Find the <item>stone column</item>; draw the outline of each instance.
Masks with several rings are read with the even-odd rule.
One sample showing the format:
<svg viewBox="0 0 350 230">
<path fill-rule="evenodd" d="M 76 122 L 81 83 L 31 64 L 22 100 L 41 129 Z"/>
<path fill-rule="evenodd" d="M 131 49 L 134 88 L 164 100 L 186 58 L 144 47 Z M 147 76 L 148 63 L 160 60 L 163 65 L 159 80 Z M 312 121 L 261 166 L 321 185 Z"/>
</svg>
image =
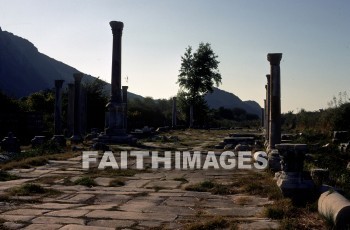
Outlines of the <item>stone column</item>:
<svg viewBox="0 0 350 230">
<path fill-rule="evenodd" d="M 55 108 L 54 115 L 55 113 L 54 127 L 54 131 L 55 135 L 62 135 L 62 123 L 61 119 L 62 103 L 62 87 L 64 80 L 55 80 Z"/>
<path fill-rule="evenodd" d="M 264 99 L 264 118 L 263 122 L 264 126 L 263 126 L 265 130 L 265 140 L 267 140 L 268 139 L 267 128 L 268 127 L 267 122 L 268 121 L 267 114 L 268 114 L 267 111 L 267 99 Z M 267 88 L 265 84 L 265 89 Z"/>
<path fill-rule="evenodd" d="M 124 108 L 121 95 L 121 41 L 123 26 L 123 22 L 111 21 L 110 25 L 112 29 L 113 37 L 112 65 L 111 84 L 111 97 L 109 102 L 106 107 L 108 111 L 108 118 L 106 119 L 107 123 L 107 127 L 105 131 L 107 136 L 122 136 L 126 134 L 126 131 L 124 127 Z"/>
<path fill-rule="evenodd" d="M 54 135 L 52 139 L 54 142 L 61 146 L 65 146 L 66 144 L 66 140 L 64 136 L 63 134 L 62 136 L 62 122 L 61 118 L 62 104 L 62 87 L 64 80 L 55 80 L 55 99 L 54 124 Z"/>
<path fill-rule="evenodd" d="M 74 85 L 73 83 L 69 83 L 68 86 L 68 100 L 67 117 L 67 121 L 68 137 L 72 135 L 73 134 L 74 124 Z"/>
<path fill-rule="evenodd" d="M 112 64 L 111 85 L 111 99 L 109 99 L 113 102 L 122 102 L 121 97 L 121 66 L 122 38 L 123 22 L 113 21 L 111 21 L 110 24 L 112 30 L 113 38 L 112 60 Z"/>
<path fill-rule="evenodd" d="M 79 109 L 80 115 L 80 134 L 85 135 L 85 134 L 87 130 L 87 90 L 83 87 L 82 86 L 80 93 L 80 111 Z"/>
<path fill-rule="evenodd" d="M 127 127 L 127 94 L 128 86 L 122 86 L 123 101 L 124 107 L 124 124 L 123 126 L 126 131 Z"/>
<path fill-rule="evenodd" d="M 176 128 L 177 122 L 177 107 L 176 102 L 177 98 L 175 97 L 173 97 L 173 101 L 172 114 L 172 127 L 175 128 Z"/>
<path fill-rule="evenodd" d="M 261 127 L 264 128 L 265 126 L 265 111 L 266 109 L 264 105 L 264 108 L 261 108 Z M 264 104 L 265 106 L 266 102 L 264 99 Z"/>
<path fill-rule="evenodd" d="M 81 134 L 80 131 L 80 89 L 81 81 L 83 77 L 83 74 L 81 73 L 74 73 L 73 76 L 75 81 L 74 86 L 75 84 L 74 95 L 74 118 L 73 135 L 70 139 L 74 142 L 81 142 L 82 140 Z"/>
<path fill-rule="evenodd" d="M 265 112 L 266 116 L 265 123 L 266 121 L 265 127 L 266 125 L 266 137 L 267 143 L 269 143 L 270 129 L 270 122 L 271 106 L 271 94 L 270 96 L 271 90 L 271 75 L 267 74 L 269 75 L 266 75 L 267 81 L 267 83 L 265 87 L 266 89 L 266 110 Z"/>
<path fill-rule="evenodd" d="M 270 113 L 269 118 L 270 116 L 269 139 L 269 149 L 275 148 L 275 145 L 281 143 L 281 106 L 280 75 L 280 62 L 282 57 L 282 53 L 270 53 L 267 55 L 267 59 L 270 63 L 270 91 Z"/>
</svg>

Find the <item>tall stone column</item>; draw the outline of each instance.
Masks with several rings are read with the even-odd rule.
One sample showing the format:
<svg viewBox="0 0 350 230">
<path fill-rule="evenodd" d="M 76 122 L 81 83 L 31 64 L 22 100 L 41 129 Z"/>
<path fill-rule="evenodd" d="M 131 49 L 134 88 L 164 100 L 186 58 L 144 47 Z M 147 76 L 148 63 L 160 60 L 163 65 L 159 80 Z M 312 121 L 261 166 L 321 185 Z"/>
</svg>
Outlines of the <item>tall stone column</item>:
<svg viewBox="0 0 350 230">
<path fill-rule="evenodd" d="M 122 22 L 115 21 L 111 21 L 110 24 L 112 30 L 113 38 L 112 59 L 112 63 L 111 84 L 111 101 L 114 102 L 122 102 L 121 99 L 121 68 L 122 38 L 122 31 L 124 26 Z"/>
<path fill-rule="evenodd" d="M 270 122 L 271 106 L 270 108 L 271 102 L 271 75 L 269 74 L 266 75 L 267 81 L 267 83 L 265 87 L 266 89 L 266 120 L 265 118 L 266 126 L 266 137 L 267 143 L 269 143 L 270 129 Z"/>
<path fill-rule="evenodd" d="M 127 99 L 127 94 L 128 86 L 122 86 L 123 99 L 124 109 L 124 124 L 123 126 L 126 131 L 127 128 L 127 102 L 128 104 Z"/>
<path fill-rule="evenodd" d="M 83 74 L 81 73 L 75 73 L 74 75 L 73 73 L 74 81 L 74 87 L 75 85 L 74 94 L 74 117 L 73 136 L 71 137 L 71 141 L 76 142 L 80 142 L 82 141 L 80 125 L 80 95 L 81 81 L 83 77 Z"/>
<path fill-rule="evenodd" d="M 62 122 L 61 118 L 62 108 L 62 87 L 64 80 L 55 80 L 55 108 L 54 115 L 55 113 L 54 127 L 54 131 L 55 135 L 61 135 L 62 133 Z"/>
<path fill-rule="evenodd" d="M 106 135 L 111 136 L 116 136 L 125 135 L 126 131 L 124 128 L 124 108 L 122 99 L 121 94 L 121 59 L 122 31 L 124 26 L 122 22 L 115 21 L 111 21 L 110 24 L 112 30 L 113 38 L 112 63 L 111 86 L 111 97 L 109 102 L 106 107 L 108 111 L 108 117 L 107 122 L 108 120 L 106 131 Z"/>
<path fill-rule="evenodd" d="M 270 53 L 267 55 L 267 59 L 270 63 L 270 91 L 269 89 L 270 95 L 269 94 L 270 102 L 270 113 L 269 118 L 270 116 L 269 139 L 269 149 L 275 148 L 275 145 L 281 143 L 281 103 L 280 68 L 280 62 L 282 57 L 282 53 Z"/>
<path fill-rule="evenodd" d="M 268 94 L 267 91 L 267 85 L 265 85 L 265 89 L 266 99 L 264 99 L 264 121 L 265 137 L 266 142 L 268 139 L 268 119 L 269 121 L 268 116 L 268 108 L 267 103 L 268 103 L 267 101 L 269 100 L 267 94 Z"/>
<path fill-rule="evenodd" d="M 261 127 L 266 129 L 266 121 L 265 123 L 266 115 L 266 101 L 264 98 L 264 108 L 261 108 Z"/>
<path fill-rule="evenodd" d="M 172 114 L 172 127 L 175 128 L 176 128 L 177 122 L 177 106 L 176 102 L 177 98 L 175 97 L 173 97 L 173 101 Z"/>
<path fill-rule="evenodd" d="M 62 120 L 61 116 L 62 110 L 62 87 L 64 80 L 55 80 L 55 102 L 54 121 L 54 135 L 52 139 L 52 141 L 53 141 L 61 146 L 65 146 L 66 144 L 66 140 L 64 136 L 63 134 L 62 136 Z"/>
<path fill-rule="evenodd" d="M 70 136 L 73 134 L 74 124 L 74 85 L 73 83 L 69 83 L 68 86 L 68 101 L 67 116 L 67 120 L 68 136 Z"/>
</svg>

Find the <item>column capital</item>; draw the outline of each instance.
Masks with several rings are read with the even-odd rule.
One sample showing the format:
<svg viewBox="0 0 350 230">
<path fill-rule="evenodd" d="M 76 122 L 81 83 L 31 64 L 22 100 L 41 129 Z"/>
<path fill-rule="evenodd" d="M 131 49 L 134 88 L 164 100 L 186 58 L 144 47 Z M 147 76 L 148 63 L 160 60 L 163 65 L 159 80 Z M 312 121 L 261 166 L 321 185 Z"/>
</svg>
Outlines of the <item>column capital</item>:
<svg viewBox="0 0 350 230">
<path fill-rule="evenodd" d="M 282 53 L 268 53 L 267 55 L 267 59 L 270 63 L 270 65 L 280 65 L 280 62 L 282 58 Z"/>
<path fill-rule="evenodd" d="M 74 73 L 73 76 L 75 80 L 75 82 L 80 82 L 82 79 L 84 75 L 83 73 Z"/>
<path fill-rule="evenodd" d="M 61 88 L 63 84 L 64 80 L 55 80 L 55 87 L 57 88 Z"/>
<path fill-rule="evenodd" d="M 112 30 L 112 34 L 115 35 L 119 35 L 121 36 L 124 25 L 123 22 L 115 21 L 111 21 L 110 24 Z"/>
<path fill-rule="evenodd" d="M 127 90 L 128 88 L 128 86 L 122 86 L 122 90 Z"/>
</svg>

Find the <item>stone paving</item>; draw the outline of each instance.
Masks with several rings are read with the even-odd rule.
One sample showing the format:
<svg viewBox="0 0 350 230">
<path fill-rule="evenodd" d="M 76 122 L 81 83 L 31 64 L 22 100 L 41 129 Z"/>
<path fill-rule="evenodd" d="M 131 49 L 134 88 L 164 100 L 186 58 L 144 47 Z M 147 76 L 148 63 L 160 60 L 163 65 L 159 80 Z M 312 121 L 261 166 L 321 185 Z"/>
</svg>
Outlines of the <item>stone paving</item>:
<svg viewBox="0 0 350 230">
<path fill-rule="evenodd" d="M 25 197 L 16 197 L 17 200 L 23 200 L 23 203 L 13 202 L 0 202 L 0 218 L 4 221 L 3 225 L 10 229 L 61 229 L 65 230 L 72 229 L 152 229 L 183 229 L 190 223 L 204 222 L 209 219 L 217 216 L 238 221 L 238 229 L 275 229 L 279 227 L 278 222 L 261 217 L 262 208 L 272 202 L 266 198 L 255 196 L 250 196 L 246 194 L 224 195 L 214 195 L 208 192 L 185 191 L 187 185 L 210 180 L 222 183 L 227 183 L 229 178 L 240 176 L 247 172 L 235 170 L 160 170 L 145 172 L 140 172 L 133 176 L 125 177 L 125 185 L 118 187 L 109 187 L 109 182 L 115 178 L 100 176 L 94 179 L 98 186 L 90 187 L 78 185 L 69 185 L 63 184 L 67 179 L 73 181 L 83 176 L 85 172 L 82 170 L 81 157 L 76 157 L 63 161 L 51 161 L 47 165 L 29 169 L 13 169 L 11 173 L 20 176 L 21 179 L 4 182 L 0 182 L 0 195 L 5 194 L 5 190 L 34 180 L 43 181 L 43 186 L 61 191 L 63 193 L 55 197 L 40 197 L 40 202 L 34 202 L 39 198 L 35 196 Z M 45 183 L 45 179 L 55 180 L 51 183 Z"/>
</svg>

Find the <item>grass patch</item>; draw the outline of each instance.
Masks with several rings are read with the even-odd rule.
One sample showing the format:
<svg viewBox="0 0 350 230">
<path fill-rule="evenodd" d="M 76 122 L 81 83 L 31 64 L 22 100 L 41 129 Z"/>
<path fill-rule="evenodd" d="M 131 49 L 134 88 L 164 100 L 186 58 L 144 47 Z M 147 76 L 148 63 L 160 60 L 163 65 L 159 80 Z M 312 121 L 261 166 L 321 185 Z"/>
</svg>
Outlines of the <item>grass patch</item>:
<svg viewBox="0 0 350 230">
<path fill-rule="evenodd" d="M 144 197 L 149 195 L 149 193 L 147 192 L 141 192 L 137 193 L 130 196 L 137 197 Z"/>
<path fill-rule="evenodd" d="M 166 189 L 165 187 L 158 186 L 154 186 L 153 188 L 155 192 L 157 192 L 161 190 Z"/>
<path fill-rule="evenodd" d="M 107 168 L 103 170 L 100 170 L 96 168 L 93 168 L 86 171 L 86 174 L 91 177 L 131 177 L 138 173 L 141 173 L 150 172 L 146 170 L 126 169 L 117 169 Z"/>
<path fill-rule="evenodd" d="M 6 181 L 18 179 L 19 177 L 15 175 L 13 175 L 5 171 L 1 171 L 0 169 L 0 181 Z"/>
<path fill-rule="evenodd" d="M 263 216 L 271 219 L 275 219 L 279 220 L 290 217 L 292 212 L 293 212 L 293 207 L 292 203 L 290 199 L 280 199 L 273 204 L 269 206 L 264 209 Z"/>
<path fill-rule="evenodd" d="M 97 186 L 97 183 L 95 182 L 93 178 L 86 176 L 83 177 L 78 179 L 74 181 L 75 186 L 76 185 L 80 185 L 88 187 L 92 187 Z"/>
<path fill-rule="evenodd" d="M 236 200 L 236 203 L 239 205 L 246 205 L 252 202 L 252 198 L 250 197 L 242 197 L 244 196 L 240 197 Z"/>
<path fill-rule="evenodd" d="M 125 184 L 125 179 L 123 178 L 118 178 L 116 179 L 112 179 L 114 180 L 110 181 L 109 186 L 112 187 L 117 187 L 124 186 Z"/>
<path fill-rule="evenodd" d="M 211 181 L 206 181 L 199 183 L 190 185 L 185 188 L 185 190 L 189 191 L 206 192 L 210 192 L 214 194 L 225 195 L 233 194 L 235 192 L 231 189 L 231 185 L 225 185 L 217 183 L 215 183 Z"/>
<path fill-rule="evenodd" d="M 44 165 L 49 163 L 49 160 L 64 160 L 80 155 L 80 154 L 75 153 L 71 152 L 61 153 L 57 154 L 41 155 L 37 152 L 34 150 L 32 150 L 27 152 L 19 154 L 19 156 L 4 164 L 0 165 L 0 169 L 4 170 L 8 170 L 16 168 L 30 168 Z"/>
<path fill-rule="evenodd" d="M 183 183 L 181 184 L 188 183 L 188 180 L 186 178 L 182 177 L 177 177 L 179 178 L 174 178 L 174 181 L 179 181 Z"/>
<path fill-rule="evenodd" d="M 52 189 L 48 189 L 41 186 L 37 184 L 29 183 L 28 184 L 24 184 L 18 187 L 10 188 L 12 189 L 7 190 L 8 195 L 13 196 L 27 196 L 36 195 L 55 196 L 61 194 L 61 192 L 57 190 Z"/>
<path fill-rule="evenodd" d="M 44 177 L 40 177 L 34 181 L 37 183 L 44 184 L 52 185 L 56 183 L 55 182 L 61 179 L 63 179 L 63 177 L 61 176 L 46 176 Z"/>
<path fill-rule="evenodd" d="M 226 220 L 220 217 L 210 220 L 204 223 L 196 223 L 188 225 L 185 229 L 188 230 L 204 230 L 221 229 L 227 229 L 230 227 L 230 223 Z M 233 229 L 232 227 L 231 229 Z"/>
<path fill-rule="evenodd" d="M 243 176 L 243 175 L 232 183 L 231 186 L 236 189 L 240 190 L 240 192 L 249 194 L 250 195 L 257 195 L 264 196 L 270 199 L 277 200 L 281 199 L 284 197 L 283 196 L 275 181 L 273 180 L 272 175 L 266 172 L 262 172 L 258 173 L 254 172 L 251 172 L 251 173 Z"/>
</svg>

